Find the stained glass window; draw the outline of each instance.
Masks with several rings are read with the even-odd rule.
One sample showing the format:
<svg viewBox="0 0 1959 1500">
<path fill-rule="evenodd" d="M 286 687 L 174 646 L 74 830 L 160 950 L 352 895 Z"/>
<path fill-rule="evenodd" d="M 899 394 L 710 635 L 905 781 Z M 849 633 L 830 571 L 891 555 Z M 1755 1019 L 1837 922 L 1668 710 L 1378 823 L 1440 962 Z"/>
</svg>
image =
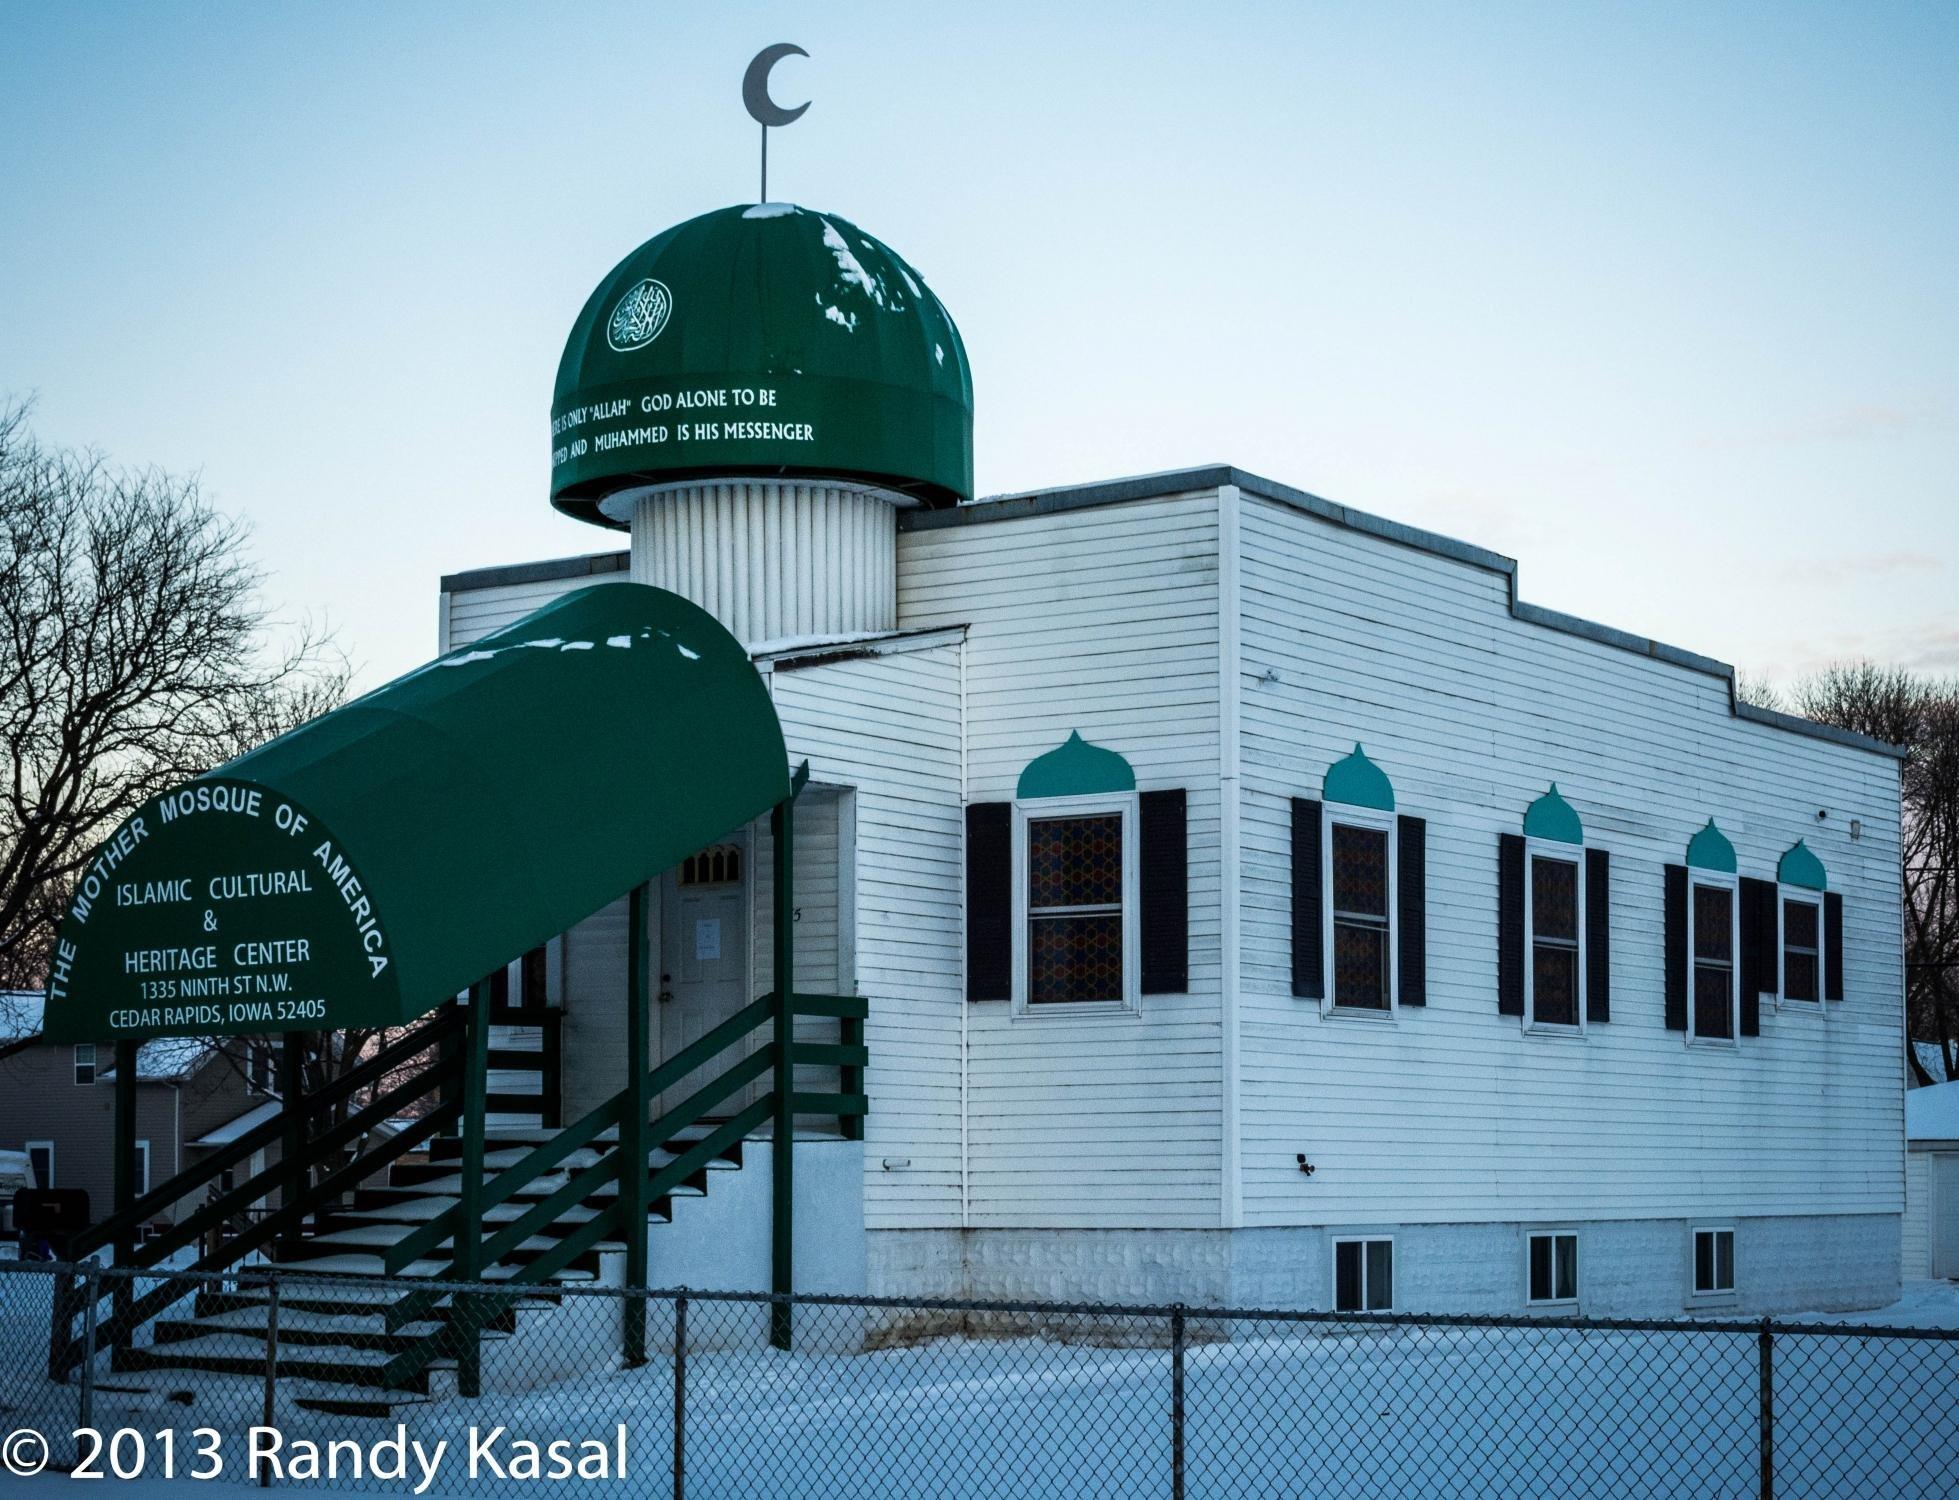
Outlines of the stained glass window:
<svg viewBox="0 0 1959 1500">
<path fill-rule="evenodd" d="M 1819 998 L 1820 941 L 1819 908 L 1810 900 L 1786 899 L 1782 907 L 1782 994 L 1785 999 L 1811 1001 Z"/>
<path fill-rule="evenodd" d="M 1733 892 L 1726 887 L 1697 884 L 1693 888 L 1693 955 L 1692 978 L 1693 1034 L 1701 1038 L 1733 1039 Z"/>
<path fill-rule="evenodd" d="M 1390 1008 L 1388 835 L 1385 831 L 1335 822 L 1332 829 L 1333 1000 L 1336 1006 L 1384 1010 Z"/>
<path fill-rule="evenodd" d="M 1578 1022 L 1579 923 L 1578 916 L 1578 867 L 1574 861 L 1534 855 L 1531 862 L 1532 962 L 1533 1023 L 1576 1026 Z"/>
<path fill-rule="evenodd" d="M 1119 811 L 1071 817 L 1030 819 L 1027 826 L 1028 876 L 1028 1002 L 1034 1004 L 1121 1001 L 1125 998 L 1123 955 L 1123 819 Z"/>
</svg>

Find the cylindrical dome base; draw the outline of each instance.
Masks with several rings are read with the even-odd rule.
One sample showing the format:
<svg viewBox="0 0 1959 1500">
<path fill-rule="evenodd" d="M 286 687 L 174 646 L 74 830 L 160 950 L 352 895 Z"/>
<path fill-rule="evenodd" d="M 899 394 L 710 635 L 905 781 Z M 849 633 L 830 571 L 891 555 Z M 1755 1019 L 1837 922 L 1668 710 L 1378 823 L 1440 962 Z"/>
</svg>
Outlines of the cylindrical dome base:
<svg viewBox="0 0 1959 1500">
<path fill-rule="evenodd" d="M 896 626 L 895 498 L 881 491 L 839 482 L 732 479 L 663 486 L 607 501 L 607 510 L 630 498 L 631 578 L 677 593 L 704 608 L 751 649 L 767 644 L 889 631 Z"/>
</svg>

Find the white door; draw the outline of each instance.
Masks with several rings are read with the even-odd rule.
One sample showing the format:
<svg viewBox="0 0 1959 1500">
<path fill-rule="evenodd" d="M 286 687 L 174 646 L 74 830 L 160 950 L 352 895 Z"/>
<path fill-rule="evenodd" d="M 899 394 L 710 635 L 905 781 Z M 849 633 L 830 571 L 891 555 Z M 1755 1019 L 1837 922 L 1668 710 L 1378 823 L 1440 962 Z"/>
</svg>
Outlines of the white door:
<svg viewBox="0 0 1959 1500">
<path fill-rule="evenodd" d="M 1932 1274 L 1936 1277 L 1959 1278 L 1959 1152 L 1941 1151 L 1931 1155 L 1932 1186 L 1928 1229 L 1931 1241 Z"/>
<path fill-rule="evenodd" d="M 660 983 L 656 991 L 660 1059 L 671 1058 L 752 1001 L 748 971 L 748 852 L 745 840 L 722 843 L 691 858 L 664 876 Z M 662 1111 L 676 1106 L 746 1053 L 730 1052 L 662 1095 L 658 1108 Z M 710 1113 L 721 1118 L 737 1112 L 752 1095 L 746 1089 L 715 1105 Z"/>
</svg>

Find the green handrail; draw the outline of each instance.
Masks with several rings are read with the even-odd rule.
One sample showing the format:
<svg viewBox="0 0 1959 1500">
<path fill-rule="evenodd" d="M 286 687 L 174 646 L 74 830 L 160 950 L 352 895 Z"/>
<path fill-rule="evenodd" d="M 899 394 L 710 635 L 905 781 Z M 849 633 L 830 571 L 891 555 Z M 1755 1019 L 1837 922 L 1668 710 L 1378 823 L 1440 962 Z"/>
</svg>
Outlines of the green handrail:
<svg viewBox="0 0 1959 1500">
<path fill-rule="evenodd" d="M 628 1090 L 622 1090 L 485 1183 L 479 1203 L 480 1211 L 488 1213 L 619 1121 Z M 652 1071 L 647 1084 L 649 1093 L 657 1093 L 675 1084 L 757 1029 L 768 1017 L 769 1002 L 766 997 L 745 1007 Z M 388 1274 L 396 1274 L 454 1237 L 460 1218 L 460 1203 L 445 1210 L 391 1248 L 383 1263 Z"/>
<path fill-rule="evenodd" d="M 336 1192 L 358 1183 L 417 1146 L 460 1115 L 460 1102 L 450 1101 L 436 1106 L 412 1125 L 322 1179 L 316 1189 L 322 1193 Z M 180 1280 L 166 1275 L 157 1287 L 97 1324 L 94 1350 L 110 1347 L 128 1338 L 136 1329 L 179 1300 L 209 1284 L 200 1280 Z M 285 1232 L 313 1207 L 303 1199 L 284 1206 L 254 1224 L 187 1268 L 194 1272 L 224 1271 L 252 1250 Z M 60 1380 L 83 1360 L 85 1336 L 58 1345 L 50 1372 Z M 63 1311 L 57 1309 L 57 1339 Z"/>
<path fill-rule="evenodd" d="M 224 1170 L 278 1140 L 285 1122 L 277 1116 L 185 1169 L 71 1241 L 69 1256 L 78 1260 L 140 1228 L 147 1219 L 177 1203 L 199 1187 L 219 1177 Z M 436 1043 L 459 1024 L 460 1018 L 454 1011 L 439 1014 L 323 1088 L 304 1096 L 299 1102 L 301 1112 L 310 1116 L 338 1103 Z"/>
<path fill-rule="evenodd" d="M 762 996 L 653 1069 L 641 1085 L 623 1089 L 483 1184 L 470 1216 L 461 1199 L 391 1246 L 383 1256 L 386 1271 L 396 1275 L 448 1246 L 447 1265 L 435 1267 L 429 1280 L 456 1275 L 466 1260 L 477 1279 L 507 1268 L 495 1281 L 503 1289 L 548 1280 L 615 1233 L 645 1232 L 625 1222 L 627 1172 L 635 1170 L 623 1145 L 608 1148 L 514 1218 L 495 1226 L 467 1257 L 455 1240 L 465 1224 L 502 1205 L 623 1120 L 628 1100 L 658 1096 L 743 1044 L 774 1020 L 776 1001 L 773 994 Z M 861 1092 L 861 1072 L 869 1062 L 861 1028 L 869 1006 L 862 997 L 790 993 L 792 1015 L 840 1020 L 843 1041 L 798 1045 L 797 1060 L 840 1068 L 840 1089 L 830 1094 L 791 1092 L 790 1112 L 834 1114 L 847 1137 L 859 1136 L 867 1102 Z M 416 1289 L 390 1303 L 385 1322 L 391 1330 L 427 1318 L 448 1301 L 449 1324 L 391 1362 L 383 1379 L 391 1385 L 413 1378 L 437 1355 L 460 1344 L 465 1361 L 476 1333 L 507 1300 L 490 1293 L 454 1297 L 435 1289 Z M 647 1176 L 645 1202 L 655 1202 L 776 1113 L 780 1082 Z M 758 1047 L 652 1121 L 643 1139 L 661 1145 L 701 1122 L 716 1105 L 775 1070 L 774 1049 Z M 581 1203 L 594 1205 L 592 1215 L 527 1262 L 506 1266 L 527 1242 Z M 618 1188 L 609 1201 L 601 1201 L 608 1187 Z"/>
</svg>

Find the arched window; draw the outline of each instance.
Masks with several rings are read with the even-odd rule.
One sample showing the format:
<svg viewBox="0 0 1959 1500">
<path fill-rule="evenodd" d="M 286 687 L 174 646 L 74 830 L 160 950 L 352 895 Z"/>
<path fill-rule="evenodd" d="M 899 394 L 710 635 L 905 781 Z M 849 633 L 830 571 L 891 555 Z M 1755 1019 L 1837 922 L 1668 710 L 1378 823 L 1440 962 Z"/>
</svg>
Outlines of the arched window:
<svg viewBox="0 0 1959 1500">
<path fill-rule="evenodd" d="M 1138 799 L 1134 773 L 1124 756 L 1071 734 L 1065 743 L 1030 762 L 1018 780 L 1014 805 L 1013 852 L 1015 926 L 1013 947 L 1014 997 L 1017 1008 L 1052 1011 L 1059 1007 L 1135 1008 L 1139 994 L 1138 901 Z"/>
<path fill-rule="evenodd" d="M 1819 1002 L 1824 994 L 1826 869 L 1816 855 L 1800 839 L 1779 859 L 1777 873 L 1777 922 L 1776 939 L 1780 978 L 1778 999 L 1788 1002 Z"/>
<path fill-rule="evenodd" d="M 683 861 L 678 877 L 678 886 L 685 888 L 712 885 L 738 883 L 742 878 L 740 846 L 733 844 L 716 844 L 688 857 Z"/>
<path fill-rule="evenodd" d="M 1322 889 L 1328 893 L 1324 908 L 1326 962 L 1325 1005 L 1329 1011 L 1362 1015 L 1391 1015 L 1395 1009 L 1396 957 L 1393 928 L 1398 879 L 1394 795 L 1389 778 L 1357 746 L 1329 768 L 1323 782 Z"/>
<path fill-rule="evenodd" d="M 1737 970 L 1737 860 L 1733 846 L 1711 819 L 1689 842 L 1686 858 L 1688 892 L 1685 955 L 1686 964 L 1687 1028 L 1689 1041 L 1733 1045 L 1739 1028 L 1739 988 Z"/>
<path fill-rule="evenodd" d="M 1529 951 L 1524 970 L 1524 1023 L 1527 1029 L 1582 1034 L 1586 1011 L 1586 895 L 1583 865 L 1585 856 L 1582 820 L 1553 783 L 1545 794 L 1530 804 L 1524 818 L 1526 877 L 1523 883 L 1524 925 Z"/>
</svg>

